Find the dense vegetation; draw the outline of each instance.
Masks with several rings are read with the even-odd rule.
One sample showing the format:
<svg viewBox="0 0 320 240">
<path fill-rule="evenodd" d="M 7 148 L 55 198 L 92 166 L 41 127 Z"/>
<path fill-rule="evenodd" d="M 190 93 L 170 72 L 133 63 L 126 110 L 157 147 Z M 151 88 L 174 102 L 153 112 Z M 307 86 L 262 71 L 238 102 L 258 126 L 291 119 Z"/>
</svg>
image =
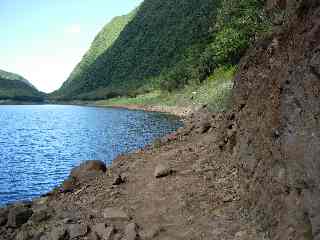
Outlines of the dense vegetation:
<svg viewBox="0 0 320 240">
<path fill-rule="evenodd" d="M 268 22 L 263 11 L 263 0 L 205 0 L 199 1 L 195 0 L 183 1 L 169 0 L 165 1 L 151 0 L 145 0 L 140 7 L 127 16 L 119 17 L 114 20 L 101 31 L 93 43 L 91 48 L 70 76 L 61 89 L 53 94 L 54 98 L 67 99 L 78 99 L 93 100 L 109 98 L 120 96 L 128 96 L 133 97 L 139 94 L 157 90 L 172 92 L 183 88 L 187 85 L 198 85 L 205 81 L 218 68 L 222 66 L 235 65 L 251 43 L 260 34 L 268 29 Z"/>
<path fill-rule="evenodd" d="M 35 102 L 39 102 L 43 101 L 44 98 L 44 94 L 38 91 L 32 84 L 22 77 L 16 74 L 0 70 L 0 100 L 21 101 Z"/>
<path fill-rule="evenodd" d="M 73 88 L 73 80 L 77 81 L 77 79 L 81 79 L 87 76 L 90 72 L 90 66 L 95 62 L 98 57 L 102 54 L 110 47 L 111 47 L 115 40 L 116 40 L 123 29 L 134 16 L 137 10 L 133 10 L 130 14 L 118 17 L 116 17 L 102 29 L 99 33 L 95 38 L 88 51 L 83 57 L 80 63 L 76 67 L 71 74 L 67 80 L 63 85 L 61 89 Z"/>
</svg>

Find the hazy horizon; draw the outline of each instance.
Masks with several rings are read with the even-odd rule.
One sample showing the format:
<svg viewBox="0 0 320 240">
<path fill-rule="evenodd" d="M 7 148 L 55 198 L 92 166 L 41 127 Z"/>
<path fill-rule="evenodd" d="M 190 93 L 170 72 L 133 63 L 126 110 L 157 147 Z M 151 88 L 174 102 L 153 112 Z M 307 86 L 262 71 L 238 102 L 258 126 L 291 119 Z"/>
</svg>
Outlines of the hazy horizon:
<svg viewBox="0 0 320 240">
<path fill-rule="evenodd" d="M 113 18 L 128 13 L 140 4 L 143 0 L 120 0 L 116 1 L 92 0 L 91 1 L 77 0 L 64 1 L 60 0 L 54 1 L 32 0 L 27 2 L 16 0 L 3 0 L 0 4 L 1 13 L 0 20 L 5 23 L 7 27 L 3 30 L 5 38 L 0 38 L 0 43 L 3 48 L 0 57 L 0 69 L 18 74 L 24 77 L 28 80 L 41 91 L 48 93 L 58 89 L 67 78 L 74 68 L 80 61 L 82 57 L 89 48 L 97 33 Z"/>
</svg>

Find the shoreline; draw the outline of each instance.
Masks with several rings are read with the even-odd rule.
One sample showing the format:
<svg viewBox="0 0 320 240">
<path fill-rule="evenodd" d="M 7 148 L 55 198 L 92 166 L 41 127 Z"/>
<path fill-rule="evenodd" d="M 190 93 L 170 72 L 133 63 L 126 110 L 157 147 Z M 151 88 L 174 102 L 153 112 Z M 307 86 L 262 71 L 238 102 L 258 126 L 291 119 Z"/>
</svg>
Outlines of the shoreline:
<svg viewBox="0 0 320 240">
<path fill-rule="evenodd" d="M 149 112 L 154 112 L 170 114 L 183 118 L 188 116 L 197 110 L 200 107 L 193 106 L 195 107 L 188 107 L 170 106 L 152 105 L 146 106 L 148 105 L 124 104 L 106 105 L 102 104 L 98 104 L 95 102 L 76 101 L 74 102 L 40 102 L 42 103 L 36 102 L 13 102 L 9 101 L 11 102 L 0 102 L 0 106 L 8 106 L 13 105 L 11 106 L 19 105 L 23 106 L 24 105 L 66 105 L 94 107 L 109 108 L 115 108 L 131 110 L 135 110 Z"/>
<path fill-rule="evenodd" d="M 124 104 L 108 105 L 103 105 L 95 104 L 91 105 L 89 104 L 88 106 L 102 107 L 117 108 L 131 110 L 139 110 L 147 112 L 154 112 L 165 113 L 174 115 L 178 117 L 186 117 L 193 113 L 196 110 L 189 107 L 167 106 L 153 105 L 148 106 L 146 105 L 133 105 L 127 104 L 129 105 Z"/>
<path fill-rule="evenodd" d="M 127 239 L 128 232 L 137 238 L 129 238 L 147 240 L 178 236 L 183 232 L 187 232 L 189 228 L 199 229 L 210 239 L 221 237 L 212 232 L 212 227 L 203 228 L 203 222 L 212 221 L 212 212 L 206 209 L 220 207 L 219 218 L 214 219 L 214 223 L 225 236 L 236 233 L 225 231 L 226 225 L 222 225 L 226 219 L 233 219 L 233 229 L 242 223 L 238 212 L 239 206 L 237 188 L 237 175 L 231 165 L 225 166 L 221 164 L 230 161 L 229 151 L 224 151 L 229 142 L 222 148 L 216 144 L 216 140 L 221 134 L 225 136 L 229 125 L 235 122 L 229 114 L 221 114 L 213 115 L 203 109 L 188 119 L 186 125 L 175 132 L 161 138 L 151 146 L 147 146 L 137 151 L 119 156 L 114 160 L 111 166 L 107 166 L 102 162 L 97 160 L 84 162 L 71 170 L 69 176 L 59 185 L 46 194 L 27 202 L 17 202 L 0 209 L 0 239 L 86 239 L 103 239 L 105 232 L 110 232 L 112 237 L 104 239 Z M 213 147 L 217 154 L 211 155 L 206 150 L 209 146 Z M 198 230 L 190 234 L 195 240 L 199 236 Z M 239 232 L 251 226 L 247 224 L 236 230 Z M 198 204 L 200 202 L 204 203 L 206 207 Z M 188 215 L 188 222 L 183 222 Z M 217 165 L 220 171 L 216 174 Z M 177 214 L 177 210 L 185 214 Z M 166 219 L 162 216 L 166 212 Z M 201 218 L 198 217 L 201 212 Z"/>
</svg>

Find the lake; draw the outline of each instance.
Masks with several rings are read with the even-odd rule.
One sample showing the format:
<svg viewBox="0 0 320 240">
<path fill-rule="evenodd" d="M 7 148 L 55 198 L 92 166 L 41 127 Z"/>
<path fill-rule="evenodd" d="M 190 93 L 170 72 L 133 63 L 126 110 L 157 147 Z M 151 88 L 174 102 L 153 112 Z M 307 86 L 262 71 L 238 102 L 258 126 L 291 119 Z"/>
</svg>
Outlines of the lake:
<svg viewBox="0 0 320 240">
<path fill-rule="evenodd" d="M 49 191 L 60 183 L 69 175 L 70 169 L 86 160 L 102 160 L 109 164 L 120 154 L 125 153 L 141 148 L 150 143 L 155 139 L 165 135 L 175 130 L 182 125 L 178 118 L 164 114 L 112 108 L 103 108 L 57 105 L 35 105 L 33 106 L 0 106 L 0 205 L 12 202 L 33 198 Z"/>
</svg>

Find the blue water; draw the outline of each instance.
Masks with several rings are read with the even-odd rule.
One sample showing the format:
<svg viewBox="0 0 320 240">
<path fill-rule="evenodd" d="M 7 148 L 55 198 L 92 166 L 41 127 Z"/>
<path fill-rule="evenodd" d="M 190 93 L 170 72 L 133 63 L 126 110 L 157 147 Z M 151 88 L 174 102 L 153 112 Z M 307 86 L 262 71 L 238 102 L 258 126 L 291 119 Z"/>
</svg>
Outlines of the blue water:
<svg viewBox="0 0 320 240">
<path fill-rule="evenodd" d="M 0 106 L 0 205 L 15 201 L 23 200 L 38 196 L 47 192 L 60 183 L 67 177 L 72 167 L 79 165 L 82 161 L 95 159 L 102 160 L 109 164 L 117 155 L 137 149 L 151 143 L 154 139 L 164 135 L 182 126 L 177 118 L 159 113 L 148 113 L 140 111 L 130 111 L 122 109 L 102 108 L 55 105 L 42 105 L 38 106 Z"/>
</svg>

